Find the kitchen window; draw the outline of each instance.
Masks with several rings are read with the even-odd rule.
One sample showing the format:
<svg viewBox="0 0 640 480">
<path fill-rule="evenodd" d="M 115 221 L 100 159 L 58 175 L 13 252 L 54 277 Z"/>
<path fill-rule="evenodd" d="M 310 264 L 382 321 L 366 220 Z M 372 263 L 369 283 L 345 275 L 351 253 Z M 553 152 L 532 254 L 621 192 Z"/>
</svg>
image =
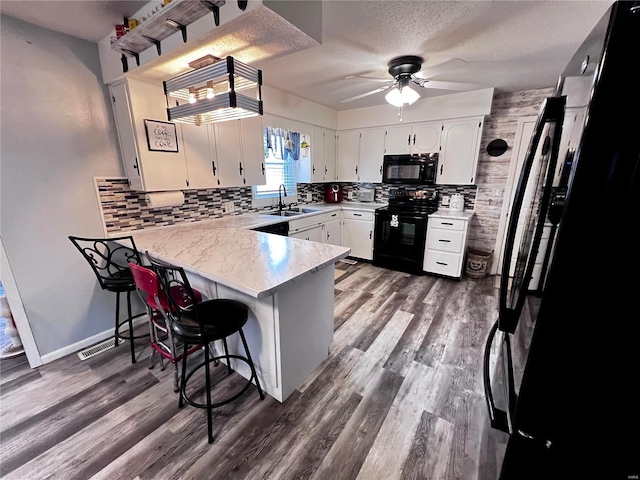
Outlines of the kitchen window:
<svg viewBox="0 0 640 480">
<path fill-rule="evenodd" d="M 252 187 L 252 205 L 256 207 L 277 205 L 280 185 L 285 185 L 286 195 L 282 200 L 288 204 L 297 202 L 296 187 L 296 162 L 299 158 L 300 152 L 300 133 L 274 127 L 265 126 L 263 131 L 264 135 L 265 167 L 266 184 Z"/>
</svg>

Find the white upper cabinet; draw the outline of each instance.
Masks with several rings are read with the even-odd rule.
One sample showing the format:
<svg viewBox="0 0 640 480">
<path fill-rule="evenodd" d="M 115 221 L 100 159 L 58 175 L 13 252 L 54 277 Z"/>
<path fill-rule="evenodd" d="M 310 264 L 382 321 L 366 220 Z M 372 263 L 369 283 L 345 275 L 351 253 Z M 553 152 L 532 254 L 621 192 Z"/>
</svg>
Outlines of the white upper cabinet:
<svg viewBox="0 0 640 480">
<path fill-rule="evenodd" d="M 382 169 L 384 153 L 385 135 L 385 128 L 360 130 L 360 144 L 358 160 L 358 181 L 363 182 L 382 183 Z"/>
<path fill-rule="evenodd" d="M 219 187 L 231 187 L 261 185 L 265 184 L 264 155 L 264 144 L 261 117 L 252 117 L 247 119 L 218 122 L 214 124 L 215 149 L 217 161 L 217 178 Z"/>
<path fill-rule="evenodd" d="M 350 131 L 342 131 L 337 134 L 337 168 L 339 181 L 347 181 L 358 182 L 358 162 L 360 138 L 360 132 L 356 130 Z"/>
<path fill-rule="evenodd" d="M 310 145 L 311 155 L 311 181 L 314 183 L 331 182 L 336 180 L 336 135 L 335 131 L 319 127 L 313 126 Z"/>
<path fill-rule="evenodd" d="M 384 153 L 385 128 L 373 128 L 369 129 L 344 131 L 338 132 L 338 181 L 344 181 L 380 183 L 382 179 L 382 164 Z"/>
<path fill-rule="evenodd" d="M 213 133 L 211 125 L 203 125 L 199 126 L 183 124 L 181 127 L 184 150 L 186 160 L 188 179 L 188 188 L 193 189 L 201 189 L 218 187 L 218 175 L 217 177 L 218 164 L 213 139 Z"/>
<path fill-rule="evenodd" d="M 389 127 L 386 129 L 385 148 L 385 154 L 408 154 L 431 153 L 436 153 L 440 150 L 440 145 L 442 126 L 442 122 L 429 122 L 425 123 L 398 127 Z"/>
<path fill-rule="evenodd" d="M 176 125 L 177 152 L 157 151 L 150 149 L 144 119 L 166 122 L 165 96 L 161 85 L 150 84 L 136 80 L 129 79 L 124 82 L 110 86 L 110 90 L 123 164 L 132 189 L 146 191 L 176 190 L 189 188 L 182 135 L 180 126 Z"/>
<path fill-rule="evenodd" d="M 438 172 L 436 184 L 474 185 L 478 158 L 483 120 L 481 116 L 461 119 L 443 121 L 440 157 L 438 163 Z"/>
</svg>

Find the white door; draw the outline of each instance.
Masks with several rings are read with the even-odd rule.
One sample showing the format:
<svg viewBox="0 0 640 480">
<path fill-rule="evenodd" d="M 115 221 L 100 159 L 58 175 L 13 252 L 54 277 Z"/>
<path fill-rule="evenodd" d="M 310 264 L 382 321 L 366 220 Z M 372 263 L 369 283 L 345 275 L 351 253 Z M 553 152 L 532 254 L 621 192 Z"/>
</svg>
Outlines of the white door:
<svg viewBox="0 0 640 480">
<path fill-rule="evenodd" d="M 324 236 L 324 243 L 329 244 L 340 246 L 342 245 L 341 225 L 341 221 L 338 219 L 332 220 L 325 223 Z"/>
<path fill-rule="evenodd" d="M 338 154 L 337 164 L 338 176 L 339 181 L 347 181 L 358 182 L 358 169 L 359 143 L 360 135 L 359 131 L 343 131 L 338 134 L 337 146 Z"/>
<path fill-rule="evenodd" d="M 213 188 L 218 186 L 217 171 L 217 164 L 215 156 L 215 150 L 212 137 L 212 125 L 203 125 L 199 126 L 186 124 L 181 124 L 179 127 L 182 133 L 182 144 L 184 149 L 187 167 L 187 172 L 189 185 L 188 188 L 193 189 Z"/>
<path fill-rule="evenodd" d="M 113 107 L 122 160 L 126 175 L 128 179 L 130 187 L 134 190 L 143 190 L 142 179 L 140 172 L 137 149 L 129 103 L 127 87 L 126 83 L 122 83 L 110 87 Z"/>
<path fill-rule="evenodd" d="M 343 224 L 343 245 L 347 247 L 351 248 L 350 256 L 363 259 L 372 260 L 373 255 L 373 222 L 360 220 L 346 219 Z"/>
<path fill-rule="evenodd" d="M 313 135 L 311 143 L 311 159 L 312 169 L 311 176 L 312 182 L 316 183 L 325 181 L 325 130 L 318 127 L 313 127 Z"/>
<path fill-rule="evenodd" d="M 245 184 L 242 161 L 241 143 L 239 123 L 239 120 L 220 122 L 214 124 L 216 157 L 218 161 L 217 175 L 220 182 L 220 187 L 244 186 Z"/>
<path fill-rule="evenodd" d="M 412 129 L 411 148 L 412 153 L 439 153 L 442 128 L 442 122 L 435 122 L 431 123 L 414 125 Z"/>
<path fill-rule="evenodd" d="M 480 127 L 478 119 L 464 119 L 444 122 L 442 134 L 442 146 L 436 184 L 444 184 L 469 185 L 474 183 L 475 166 L 477 161 L 479 147 L 478 143 Z"/>
<path fill-rule="evenodd" d="M 249 186 L 262 185 L 266 185 L 264 149 L 264 141 L 262 120 L 262 116 L 258 116 L 240 120 L 240 130 L 242 145 L 242 153 L 245 185 Z"/>
<path fill-rule="evenodd" d="M 359 151 L 359 159 L 358 176 L 360 182 L 382 183 L 382 168 L 384 153 L 385 133 L 385 129 L 367 129 L 361 131 Z"/>
<path fill-rule="evenodd" d="M 408 154 L 411 150 L 411 140 L 412 126 L 403 126 L 401 127 L 392 127 L 386 129 L 385 144 L 385 154 Z"/>
<path fill-rule="evenodd" d="M 324 177 L 324 182 L 332 182 L 337 180 L 336 171 L 336 132 L 331 130 L 325 130 L 324 145 L 324 164 L 325 168 Z"/>
</svg>

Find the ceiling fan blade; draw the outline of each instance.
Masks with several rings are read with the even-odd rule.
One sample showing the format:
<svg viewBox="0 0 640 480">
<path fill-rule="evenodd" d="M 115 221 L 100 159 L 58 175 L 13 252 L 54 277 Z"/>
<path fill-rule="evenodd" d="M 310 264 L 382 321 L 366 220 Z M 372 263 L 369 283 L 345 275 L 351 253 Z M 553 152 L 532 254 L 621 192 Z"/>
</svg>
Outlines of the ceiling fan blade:
<svg viewBox="0 0 640 480">
<path fill-rule="evenodd" d="M 343 100 L 342 99 L 340 103 L 347 103 L 376 93 L 384 91 L 394 86 L 395 84 L 395 83 L 391 85 L 387 85 L 371 91 L 352 97 Z"/>
<path fill-rule="evenodd" d="M 455 58 L 450 60 L 431 67 L 426 68 L 414 74 L 415 77 L 425 79 L 431 78 L 445 72 L 457 69 L 463 67 L 468 63 L 464 60 L 459 58 Z"/>
<path fill-rule="evenodd" d="M 345 79 L 360 78 L 361 78 L 378 82 L 382 82 L 386 83 L 395 82 L 395 79 L 391 78 L 384 79 L 384 78 L 366 76 L 358 75 L 349 75 L 351 76 L 346 76 Z"/>
<path fill-rule="evenodd" d="M 462 83 L 458 82 L 436 81 L 418 79 L 413 82 L 424 88 L 429 88 L 446 90 L 465 91 L 475 90 L 480 86 L 476 84 Z"/>
</svg>

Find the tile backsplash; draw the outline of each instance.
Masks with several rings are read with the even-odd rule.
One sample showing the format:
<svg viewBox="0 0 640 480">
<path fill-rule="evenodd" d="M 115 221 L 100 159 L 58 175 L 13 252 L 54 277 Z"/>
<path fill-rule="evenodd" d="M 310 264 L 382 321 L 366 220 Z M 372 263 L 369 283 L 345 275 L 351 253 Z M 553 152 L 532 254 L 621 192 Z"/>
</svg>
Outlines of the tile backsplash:
<svg viewBox="0 0 640 480">
<path fill-rule="evenodd" d="M 137 230 L 145 228 L 206 220 L 231 215 L 270 210 L 275 207 L 254 208 L 251 204 L 251 187 L 221 188 L 183 191 L 185 200 L 183 205 L 174 207 L 152 208 L 146 205 L 145 193 L 131 190 L 125 178 L 96 178 L 95 182 L 105 225 L 106 232 L 110 234 Z M 325 184 L 297 184 L 299 204 L 324 202 Z M 427 188 L 438 191 L 440 196 L 461 193 L 465 196 L 465 209 L 473 209 L 475 204 L 476 186 L 436 186 Z M 413 186 L 373 184 L 376 202 L 385 202 L 388 198 L 389 190 L 397 188 L 419 189 Z M 348 202 L 348 193 L 356 190 L 360 184 L 337 182 L 342 186 L 344 202 Z M 235 213 L 224 213 L 224 203 L 234 201 Z M 309 203 L 306 199 L 308 192 L 313 196 Z"/>
</svg>

